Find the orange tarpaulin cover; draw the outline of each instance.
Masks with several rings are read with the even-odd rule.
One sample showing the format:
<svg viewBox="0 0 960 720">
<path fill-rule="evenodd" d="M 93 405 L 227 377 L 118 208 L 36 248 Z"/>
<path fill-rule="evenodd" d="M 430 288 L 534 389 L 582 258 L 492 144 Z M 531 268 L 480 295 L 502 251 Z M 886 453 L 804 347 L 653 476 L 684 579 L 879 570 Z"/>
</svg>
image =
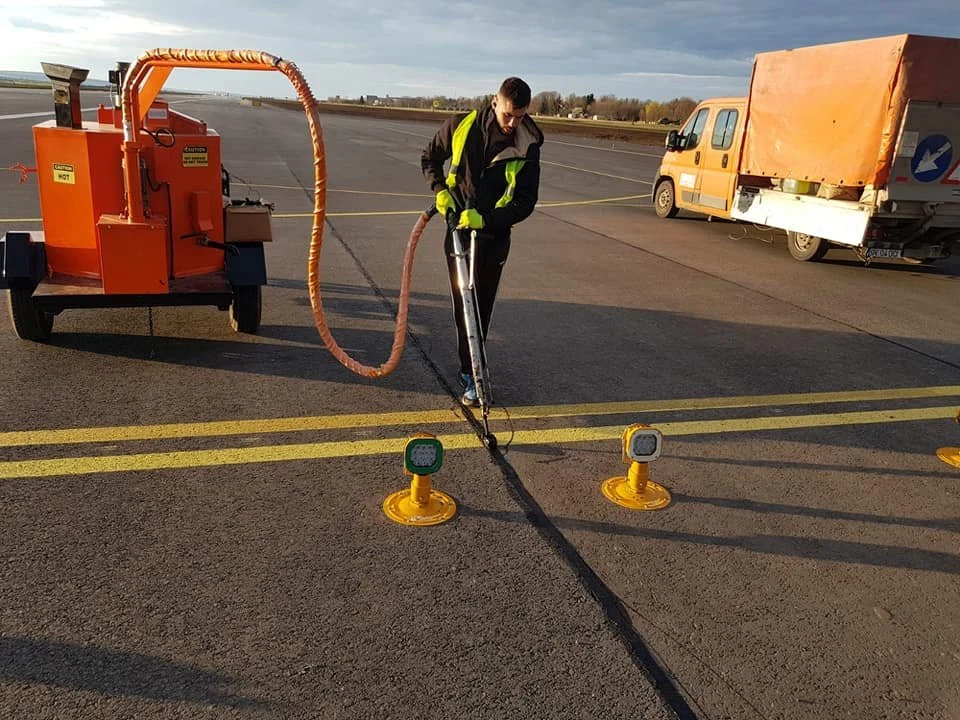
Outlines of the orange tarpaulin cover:
<svg viewBox="0 0 960 720">
<path fill-rule="evenodd" d="M 741 164 L 741 174 L 780 178 L 792 178 L 836 185 L 882 187 L 887 181 L 906 105 L 909 100 L 960 103 L 960 39 L 904 35 L 757 54 L 750 86 L 747 126 Z"/>
</svg>

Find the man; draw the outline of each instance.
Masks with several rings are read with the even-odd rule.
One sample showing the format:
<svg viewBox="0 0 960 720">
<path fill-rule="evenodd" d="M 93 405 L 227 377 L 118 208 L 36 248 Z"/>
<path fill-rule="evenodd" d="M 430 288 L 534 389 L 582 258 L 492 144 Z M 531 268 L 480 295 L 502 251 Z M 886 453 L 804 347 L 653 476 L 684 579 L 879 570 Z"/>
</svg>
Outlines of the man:
<svg viewBox="0 0 960 720">
<path fill-rule="evenodd" d="M 475 283 L 482 338 L 486 338 L 502 272 L 509 253 L 512 226 L 527 218 L 533 211 L 538 199 L 540 172 L 540 148 L 544 142 L 543 134 L 527 112 L 531 98 L 530 87 L 519 77 L 505 79 L 489 106 L 479 111 L 458 115 L 443 123 L 422 154 L 421 163 L 423 174 L 436 198 L 436 206 L 442 216 L 454 209 L 465 235 L 476 230 Z M 453 252 L 452 235 L 448 228 L 444 244 L 457 329 L 461 384 L 466 388 L 461 402 L 469 406 L 477 406 L 477 395 L 472 369 Z M 452 161 L 450 171 L 445 176 L 443 168 L 448 159 Z M 464 202 L 464 207 L 458 207 L 455 196 Z"/>
</svg>

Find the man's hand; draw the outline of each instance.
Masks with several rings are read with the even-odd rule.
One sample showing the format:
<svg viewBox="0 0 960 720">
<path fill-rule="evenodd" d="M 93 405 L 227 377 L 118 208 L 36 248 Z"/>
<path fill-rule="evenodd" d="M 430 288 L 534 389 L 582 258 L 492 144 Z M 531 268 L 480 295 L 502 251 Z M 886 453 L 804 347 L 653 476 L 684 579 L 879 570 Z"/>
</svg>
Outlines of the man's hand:
<svg viewBox="0 0 960 720">
<path fill-rule="evenodd" d="M 467 228 L 472 229 L 482 229 L 485 225 L 482 215 L 477 211 L 473 209 L 463 210 L 460 216 L 458 227 L 458 229 L 463 229 Z"/>
<path fill-rule="evenodd" d="M 436 194 L 436 200 L 435 205 L 441 216 L 445 217 L 449 211 L 456 211 L 456 204 L 449 190 L 443 189 Z"/>
</svg>

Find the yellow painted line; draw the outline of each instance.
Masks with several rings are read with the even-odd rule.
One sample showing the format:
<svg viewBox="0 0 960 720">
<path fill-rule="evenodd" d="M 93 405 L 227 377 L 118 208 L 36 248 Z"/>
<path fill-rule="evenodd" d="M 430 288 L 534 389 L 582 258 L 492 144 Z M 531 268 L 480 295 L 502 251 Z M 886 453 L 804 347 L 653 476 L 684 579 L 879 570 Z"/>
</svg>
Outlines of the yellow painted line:
<svg viewBox="0 0 960 720">
<path fill-rule="evenodd" d="M 654 182 L 610 174 L 586 169 L 574 166 L 540 160 L 540 164 L 545 165 L 549 165 L 577 171 L 609 178 L 648 185 L 652 186 Z"/>
<path fill-rule="evenodd" d="M 854 402 L 868 402 L 960 396 L 960 386 L 934 386 L 930 387 L 884 389 L 874 390 L 740 396 L 667 400 L 633 401 L 560 405 L 528 406 L 516 408 L 491 408 L 490 418 L 495 420 L 540 419 L 562 417 L 607 415 L 694 410 L 755 408 L 785 405 L 806 405 Z M 0 445 L 4 436 L 0 435 Z"/>
<path fill-rule="evenodd" d="M 589 145 L 579 144 L 559 141 L 551 138 L 550 145 L 561 145 L 614 153 L 663 159 L 663 153 L 656 154 L 612 148 L 607 148 Z"/>
<path fill-rule="evenodd" d="M 632 200 L 650 198 L 652 194 L 634 195 L 612 198 L 604 198 L 592 200 L 561 202 L 542 202 L 538 204 L 538 208 L 550 208 L 581 205 L 589 205 L 621 202 L 627 200 Z M 399 215 L 412 216 L 421 214 L 424 210 L 413 210 L 409 211 L 382 211 L 360 212 L 327 212 L 325 217 L 354 217 L 377 216 L 394 216 Z M 303 213 L 276 213 L 271 216 L 275 219 L 313 218 L 313 211 Z M 42 222 L 41 218 L 16 218 L 10 219 L 0 218 L 0 223 L 23 223 Z M 428 197 L 409 194 L 404 197 Z M 259 187 L 270 187 L 268 186 L 255 186 Z M 355 192 L 353 191 L 340 191 L 344 192 Z M 373 193 L 377 194 L 387 194 L 385 193 Z"/>
<path fill-rule="evenodd" d="M 580 201 L 562 202 L 540 202 L 537 207 L 548 208 L 581 205 L 589 205 L 620 202 L 630 200 L 650 198 L 652 194 L 645 194 Z M 329 212 L 324 215 L 332 218 L 341 217 L 399 216 L 412 216 L 421 214 L 424 210 L 411 210 L 409 211 L 379 211 L 357 212 Z M 275 219 L 313 218 L 313 211 L 302 213 L 276 213 L 271 216 Z M 0 223 L 37 223 L 42 222 L 42 218 L 0 218 Z M 428 198 L 428 196 L 411 194 L 371 193 L 377 195 L 395 195 L 395 196 Z M 252 187 L 266 188 L 275 186 L 256 185 Z M 361 192 L 344 190 L 338 192 Z M 282 189 L 304 189 L 291 187 Z M 633 182 L 644 182 L 637 180 Z"/>
<path fill-rule="evenodd" d="M 581 201 L 538 203 L 537 208 L 550 208 L 580 205 L 590 205 L 619 202 L 627 200 L 650 198 L 652 194 L 644 194 L 610 198 L 605 198 Z M 419 211 L 388 211 L 366 212 L 336 212 L 326 213 L 326 217 L 355 217 L 401 215 L 418 215 L 424 211 Z M 307 213 L 295 213 L 275 214 L 271 217 L 276 219 L 291 218 L 302 218 L 313 217 L 313 212 Z"/>
<path fill-rule="evenodd" d="M 464 421 L 455 409 L 419 411 L 201 422 L 136 426 L 123 426 L 14 431 L 0 433 L 0 447 L 13 447 L 89 443 L 99 443 L 316 431 L 378 427 L 450 424 Z M 960 397 L 960 386 L 934 386 L 930 387 L 852 391 L 638 401 L 491 408 L 490 417 L 493 421 L 520 420 L 636 414 L 658 412 L 753 408 L 952 397 Z"/>
<path fill-rule="evenodd" d="M 325 213 L 325 217 L 331 218 L 342 217 L 388 216 L 397 215 L 420 215 L 424 210 L 412 210 L 410 211 L 386 211 L 364 212 L 331 212 Z M 275 219 L 304 218 L 314 217 L 312 211 L 307 213 L 296 213 L 274 214 L 271 216 Z"/>
<path fill-rule="evenodd" d="M 368 212 L 335 212 L 325 213 L 325 217 L 351 217 L 374 216 L 405 215 L 420 215 L 424 210 L 414 210 L 412 211 L 390 211 Z M 275 219 L 304 218 L 313 217 L 313 212 L 305 213 L 279 213 L 271 215 Z M 42 222 L 42 218 L 0 218 L 0 223 L 37 223 Z"/>
<path fill-rule="evenodd" d="M 420 193 L 401 193 L 389 192 L 367 191 L 347 189 L 340 189 L 328 188 L 327 193 L 355 194 L 364 195 L 399 197 L 412 197 L 428 199 L 435 197 L 432 195 Z M 252 188 L 283 189 L 281 190 L 311 191 L 310 187 L 262 184 L 258 183 L 238 183 L 236 184 Z"/>
<path fill-rule="evenodd" d="M 408 438 L 266 446 L 262 447 L 50 459 L 4 462 L 0 463 L 0 480 L 139 471 L 192 468 L 368 456 L 401 453 Z M 656 425 L 663 435 L 672 437 L 740 432 L 747 432 L 950 419 L 956 415 L 956 407 L 941 407 L 776 417 L 666 423 Z M 620 440 L 624 427 L 614 426 L 518 431 L 500 440 L 513 446 L 550 445 Z M 483 448 L 475 434 L 438 435 L 446 450 Z"/>
<path fill-rule="evenodd" d="M 627 200 L 631 200 L 651 198 L 653 194 L 647 194 L 626 196 L 614 198 L 609 198 L 592 200 L 561 202 L 556 202 L 538 203 L 537 208 L 550 208 L 570 206 L 575 206 L 590 205 L 621 202 Z"/>
<path fill-rule="evenodd" d="M 452 409 L 410 412 L 380 413 L 250 420 L 199 422 L 191 423 L 21 431 L 0 433 L 0 447 L 115 442 L 280 433 L 416 425 L 432 425 L 462 422 L 464 418 Z"/>
</svg>

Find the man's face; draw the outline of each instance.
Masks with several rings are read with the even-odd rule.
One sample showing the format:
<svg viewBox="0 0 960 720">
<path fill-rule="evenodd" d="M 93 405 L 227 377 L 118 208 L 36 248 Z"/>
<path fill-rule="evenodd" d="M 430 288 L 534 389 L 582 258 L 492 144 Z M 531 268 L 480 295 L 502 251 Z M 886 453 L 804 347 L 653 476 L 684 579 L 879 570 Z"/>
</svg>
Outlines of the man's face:
<svg viewBox="0 0 960 720">
<path fill-rule="evenodd" d="M 527 107 L 515 108 L 511 100 L 498 95 L 493 98 L 492 105 L 494 109 L 500 129 L 505 134 L 509 135 L 513 133 L 516 128 L 521 122 L 527 111 Z"/>
</svg>

